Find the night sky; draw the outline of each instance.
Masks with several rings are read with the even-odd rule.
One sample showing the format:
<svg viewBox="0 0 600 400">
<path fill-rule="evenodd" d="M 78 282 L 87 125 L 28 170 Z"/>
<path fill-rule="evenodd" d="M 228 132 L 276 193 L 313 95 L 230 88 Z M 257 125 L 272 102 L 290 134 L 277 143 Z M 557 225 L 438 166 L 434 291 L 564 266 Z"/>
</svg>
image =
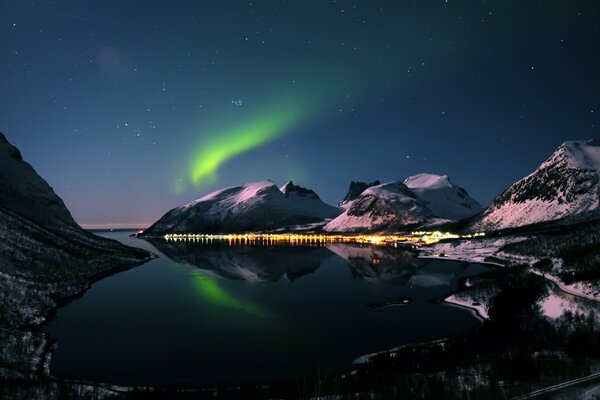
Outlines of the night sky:
<svg viewBox="0 0 600 400">
<path fill-rule="evenodd" d="M 150 1 L 0 1 L 0 129 L 61 196 L 79 223 L 130 226 L 150 224 L 168 210 L 221 187 L 269 178 L 281 185 L 288 180 L 315 190 L 325 201 L 336 204 L 345 194 L 350 180 L 398 180 L 419 172 L 446 174 L 484 204 L 513 182 L 534 170 L 562 141 L 597 137 L 600 124 L 600 3 L 593 1 L 346 1 Z"/>
</svg>

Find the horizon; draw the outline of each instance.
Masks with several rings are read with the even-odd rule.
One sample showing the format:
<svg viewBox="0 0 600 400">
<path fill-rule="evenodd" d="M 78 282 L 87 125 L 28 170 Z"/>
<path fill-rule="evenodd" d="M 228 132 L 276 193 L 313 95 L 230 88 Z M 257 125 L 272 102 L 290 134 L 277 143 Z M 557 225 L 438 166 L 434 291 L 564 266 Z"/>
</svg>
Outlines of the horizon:
<svg viewBox="0 0 600 400">
<path fill-rule="evenodd" d="M 0 88 L 4 94 L 0 109 L 0 128 L 64 201 L 77 222 L 87 226 L 146 225 L 155 221 L 166 211 L 224 187 L 270 178 L 275 182 L 291 181 L 316 191 L 327 204 L 338 204 L 351 181 L 394 181 L 423 172 L 447 175 L 481 204 L 489 204 L 497 194 L 533 170 L 564 141 L 598 136 L 600 85 L 596 72 L 600 67 L 600 44 L 587 40 L 598 31 L 598 9 L 594 3 L 548 5 L 543 2 L 506 2 L 413 4 L 387 1 L 373 2 L 264 3 L 258 2 L 147 4 L 138 1 L 100 6 L 69 0 L 58 3 L 6 1 L 0 7 L 0 52 L 6 56 Z"/>
</svg>

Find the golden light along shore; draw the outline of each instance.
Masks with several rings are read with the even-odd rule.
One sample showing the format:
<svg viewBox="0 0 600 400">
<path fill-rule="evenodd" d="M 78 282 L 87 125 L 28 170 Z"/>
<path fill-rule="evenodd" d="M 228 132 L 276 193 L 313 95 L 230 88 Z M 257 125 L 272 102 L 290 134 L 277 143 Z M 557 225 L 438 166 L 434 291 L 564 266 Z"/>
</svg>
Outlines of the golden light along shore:
<svg viewBox="0 0 600 400">
<path fill-rule="evenodd" d="M 170 233 L 164 235 L 164 239 L 168 241 L 193 241 L 220 240 L 250 242 L 258 241 L 265 242 L 313 243 L 338 242 L 359 243 L 375 245 L 391 245 L 406 242 L 416 245 L 431 244 L 448 239 L 465 239 L 485 236 L 485 233 L 480 233 L 461 235 L 448 232 L 434 231 L 417 231 L 409 234 L 393 235 L 365 235 L 359 234 L 355 235 L 345 234 L 312 234 L 290 233 L 241 233 L 219 234 L 185 233 Z"/>
</svg>

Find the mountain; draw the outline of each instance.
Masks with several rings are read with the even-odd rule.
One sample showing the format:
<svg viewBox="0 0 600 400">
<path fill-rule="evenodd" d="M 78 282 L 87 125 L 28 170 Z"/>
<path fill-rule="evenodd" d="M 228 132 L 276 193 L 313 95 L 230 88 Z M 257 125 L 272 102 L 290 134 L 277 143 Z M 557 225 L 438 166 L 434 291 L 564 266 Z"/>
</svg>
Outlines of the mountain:
<svg viewBox="0 0 600 400">
<path fill-rule="evenodd" d="M 59 229 L 65 226 L 77 226 L 62 200 L 57 196 L 53 190 L 35 171 L 29 164 L 24 161 L 18 149 L 9 143 L 4 135 L 0 133 L 0 188 L 0 206 L 41 226 L 52 229 Z"/>
<path fill-rule="evenodd" d="M 600 141 L 593 139 L 585 141 L 571 141 L 563 143 L 555 152 L 532 173 L 512 185 L 494 200 L 488 208 L 470 224 L 469 229 L 486 231 L 511 228 L 561 219 L 584 219 L 599 212 L 600 196 L 599 176 L 600 172 Z"/>
<path fill-rule="evenodd" d="M 22 219 L 66 240 L 76 241 L 79 245 L 95 247 L 97 251 L 132 253 L 132 249 L 122 245 L 118 242 L 99 237 L 81 228 L 75 221 L 66 207 L 63 201 L 48 184 L 44 179 L 40 177 L 30 164 L 24 161 L 19 150 L 9 142 L 4 135 L 0 132 L 0 189 L 0 212 Z M 0 229 L 4 228 L 2 222 L 0 222 Z"/>
<path fill-rule="evenodd" d="M 454 220 L 466 218 L 474 215 L 484 210 L 484 207 L 475 200 L 470 197 L 466 190 L 454 184 L 447 175 L 438 175 L 426 173 L 422 173 L 405 179 L 404 183 L 437 217 Z"/>
<path fill-rule="evenodd" d="M 327 224 L 323 229 L 332 232 L 399 231 L 421 226 L 435 224 L 465 218 L 481 212 L 483 208 L 478 202 L 471 198 L 465 190 L 451 182 L 448 176 L 443 176 L 423 173 L 408 178 L 401 182 L 392 182 L 381 184 L 376 181 L 368 184 L 361 182 L 351 182 L 347 196 L 339 203 L 345 210 L 342 214 Z M 364 187 L 361 193 L 355 194 Z"/>
<path fill-rule="evenodd" d="M 216 233 L 259 231 L 265 231 L 285 229 L 292 229 L 300 225 L 315 223 L 320 223 L 328 219 L 334 218 L 340 214 L 340 209 L 322 202 L 317 194 L 310 190 L 294 185 L 291 181 L 279 189 L 272 181 L 268 180 L 229 187 L 216 191 L 185 205 L 172 209 L 146 230 L 143 235 L 160 235 L 168 232 L 173 233 L 189 232 Z"/>
<path fill-rule="evenodd" d="M 402 230 L 408 227 L 415 227 L 434 220 L 436 215 L 402 182 L 389 182 L 368 188 L 362 192 L 342 214 L 325 225 L 324 230 L 332 232 L 355 232 L 378 231 L 391 231 Z"/>
<path fill-rule="evenodd" d="M 82 292 L 98 277 L 111 272 L 124 269 L 148 259 L 150 255 L 147 251 L 124 246 L 118 242 L 93 235 L 78 226 L 62 201 L 51 188 L 22 157 L 18 149 L 9 143 L 4 135 L 0 133 L 0 332 L 0 378 L 15 377 L 23 378 L 35 373 L 48 373 L 51 346 L 42 332 L 32 331 L 30 327 L 44 321 L 50 311 L 57 305 L 57 301 Z"/>
<path fill-rule="evenodd" d="M 345 197 L 337 204 L 341 207 L 345 209 L 349 208 L 354 200 L 365 190 L 370 187 L 380 185 L 380 181 L 376 180 L 369 183 L 351 181 L 348 191 Z"/>
<path fill-rule="evenodd" d="M 294 185 L 291 180 L 284 185 L 280 187 L 280 191 L 286 195 L 286 197 L 294 196 L 299 197 L 313 199 L 320 200 L 320 198 L 314 191 L 300 186 Z"/>
</svg>

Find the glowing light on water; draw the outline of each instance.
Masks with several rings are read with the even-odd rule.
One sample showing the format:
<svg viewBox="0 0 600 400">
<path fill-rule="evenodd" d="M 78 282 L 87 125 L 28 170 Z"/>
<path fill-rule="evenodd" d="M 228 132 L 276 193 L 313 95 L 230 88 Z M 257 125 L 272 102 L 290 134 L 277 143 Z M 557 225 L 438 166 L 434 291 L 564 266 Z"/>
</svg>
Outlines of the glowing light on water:
<svg viewBox="0 0 600 400">
<path fill-rule="evenodd" d="M 219 286 L 217 279 L 200 270 L 196 270 L 192 275 L 194 284 L 199 293 L 207 300 L 217 305 L 236 310 L 243 310 L 249 313 L 264 318 L 269 316 L 268 312 L 260 307 L 260 306 L 249 301 L 244 301 L 233 296 L 228 292 Z"/>
</svg>

